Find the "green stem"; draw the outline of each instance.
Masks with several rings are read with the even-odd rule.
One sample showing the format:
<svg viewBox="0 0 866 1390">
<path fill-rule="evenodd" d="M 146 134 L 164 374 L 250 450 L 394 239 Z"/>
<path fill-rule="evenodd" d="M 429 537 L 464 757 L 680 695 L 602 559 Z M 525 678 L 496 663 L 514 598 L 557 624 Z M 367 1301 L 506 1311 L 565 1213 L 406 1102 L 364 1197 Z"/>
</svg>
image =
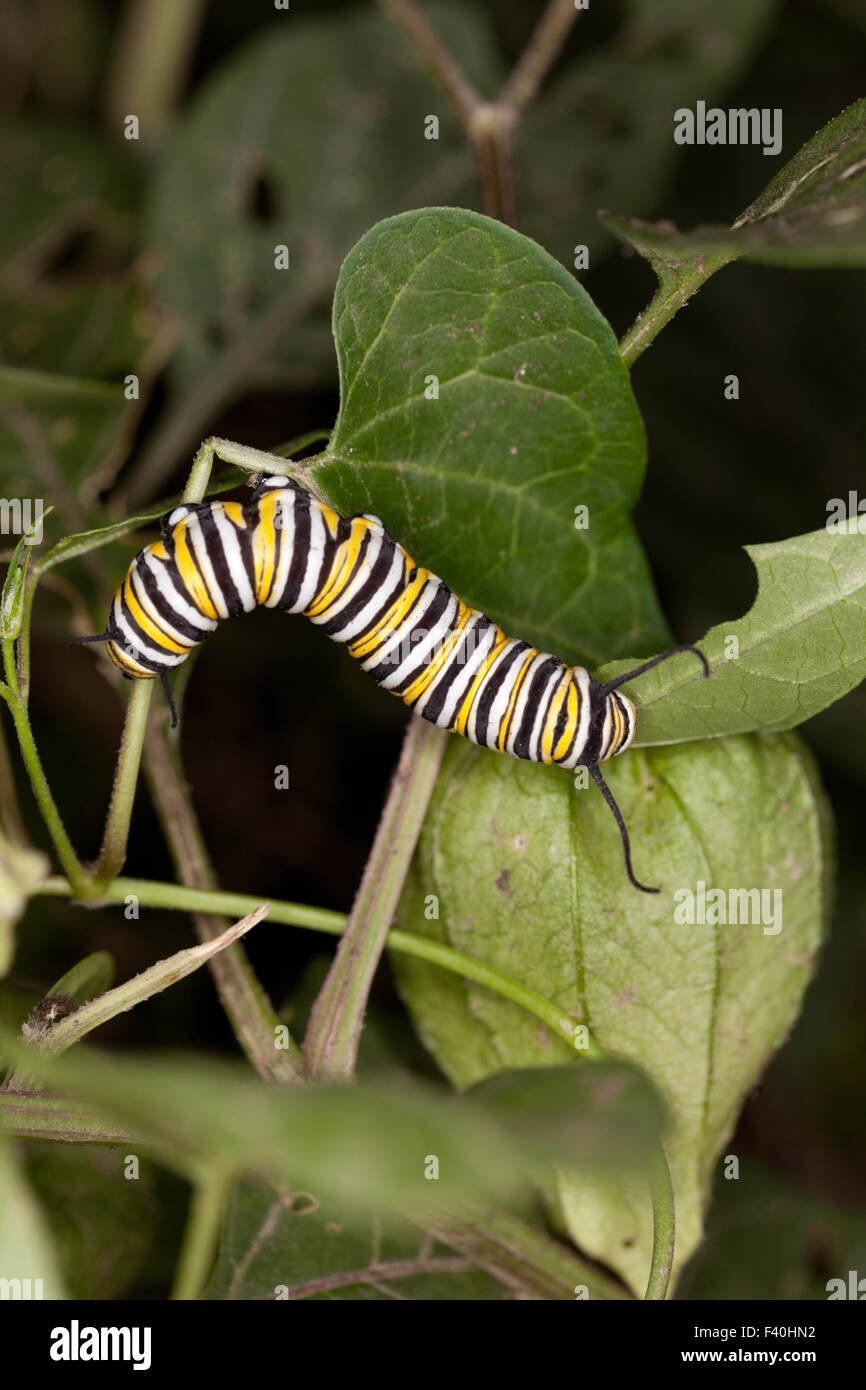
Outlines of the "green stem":
<svg viewBox="0 0 866 1390">
<path fill-rule="evenodd" d="M 94 873 L 94 882 L 99 885 L 111 881 L 119 872 L 125 861 L 128 837 L 148 716 L 153 689 L 153 681 L 141 679 L 133 682 L 127 706 L 124 726 L 109 810 L 101 849 Z"/>
<path fill-rule="evenodd" d="M 318 1080 L 350 1080 L 353 1075 L 368 996 L 390 927 L 439 769 L 447 740 L 447 732 L 413 717 L 407 730 L 401 755 L 352 911 L 329 974 L 314 1004 L 304 1045 L 304 1056 L 308 1074 Z"/>
<path fill-rule="evenodd" d="M 644 1300 L 665 1301 L 670 1284 L 674 1256 L 676 1227 L 674 1194 L 668 1161 L 663 1147 L 660 1142 L 651 1156 L 649 1177 L 653 1211 L 653 1243 L 650 1272 Z"/>
<path fill-rule="evenodd" d="M 26 706 L 18 694 L 3 689 L 15 727 L 22 756 L 33 791 L 59 860 L 66 874 L 75 895 L 82 898 L 92 896 L 88 879 L 68 836 L 43 770 L 30 725 Z"/>
<path fill-rule="evenodd" d="M 171 1296 L 172 1300 L 181 1301 L 197 1300 L 201 1297 L 214 1259 L 222 1214 L 232 1174 L 221 1165 L 214 1164 L 204 1171 L 195 1184 Z"/>
<path fill-rule="evenodd" d="M 625 365 L 629 368 L 653 341 L 661 330 L 712 275 L 735 258 L 734 253 L 723 252 L 684 269 L 665 270 L 658 262 L 653 263 L 660 280 L 659 288 L 648 306 L 620 341 L 620 355 Z"/>
</svg>

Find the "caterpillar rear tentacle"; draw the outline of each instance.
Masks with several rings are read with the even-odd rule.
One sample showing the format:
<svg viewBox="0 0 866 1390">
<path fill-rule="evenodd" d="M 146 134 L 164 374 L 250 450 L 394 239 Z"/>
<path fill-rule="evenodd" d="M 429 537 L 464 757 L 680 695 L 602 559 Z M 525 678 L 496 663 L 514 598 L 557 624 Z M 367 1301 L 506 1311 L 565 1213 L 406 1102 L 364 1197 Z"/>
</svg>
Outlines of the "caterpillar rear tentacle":
<svg viewBox="0 0 866 1390">
<path fill-rule="evenodd" d="M 137 554 L 113 600 L 106 632 L 76 641 L 106 641 L 109 657 L 128 679 L 161 679 L 176 724 L 178 719 L 167 677 L 224 619 L 262 606 L 303 613 L 350 652 L 382 687 L 398 695 L 416 714 L 479 745 L 526 760 L 588 769 L 614 815 L 621 837 L 629 881 L 643 892 L 660 892 L 641 883 L 633 873 L 628 830 L 599 766 L 631 745 L 636 731 L 636 707 L 618 688 L 679 651 L 695 652 L 710 675 L 705 656 L 693 646 L 679 646 L 602 685 L 582 667 L 572 667 L 518 639 L 510 639 L 484 614 L 467 606 L 435 575 L 416 564 L 375 515 L 343 517 L 313 497 L 290 478 L 260 475 L 250 503 L 212 502 L 176 507 L 162 522 L 162 538 Z"/>
</svg>

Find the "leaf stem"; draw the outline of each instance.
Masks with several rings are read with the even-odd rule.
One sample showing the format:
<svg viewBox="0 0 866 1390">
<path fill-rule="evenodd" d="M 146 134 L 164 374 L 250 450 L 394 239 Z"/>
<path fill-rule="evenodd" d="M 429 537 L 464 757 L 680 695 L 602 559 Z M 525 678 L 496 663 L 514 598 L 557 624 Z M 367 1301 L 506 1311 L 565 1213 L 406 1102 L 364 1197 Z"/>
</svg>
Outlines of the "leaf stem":
<svg viewBox="0 0 866 1390">
<path fill-rule="evenodd" d="M 87 1107 L 67 1098 L 42 1094 L 0 1093 L 0 1125 L 5 1133 L 18 1138 L 66 1143 L 98 1143 L 115 1145 L 135 1138 L 131 1133 L 91 1112 Z"/>
<path fill-rule="evenodd" d="M 304 1058 L 308 1074 L 318 1080 L 350 1080 L 353 1075 L 367 1000 L 437 776 L 448 735 L 435 726 L 413 717 L 410 721 L 397 768 L 349 920 L 327 978 L 314 1004 L 304 1046 Z"/>
<path fill-rule="evenodd" d="M 712 275 L 736 257 L 730 253 L 723 252 L 682 269 L 664 270 L 657 261 L 653 263 L 660 280 L 656 294 L 620 342 L 620 355 L 626 367 L 630 367 L 651 344 L 663 327 L 672 319 L 691 297 Z"/>
<path fill-rule="evenodd" d="M 127 1011 L 197 970 L 207 961 L 250 930 L 267 914 L 267 904 L 260 904 L 258 909 L 227 929 L 217 938 L 207 943 L 184 949 L 150 967 L 122 984 L 97 995 L 46 1029 L 29 1021 L 25 1026 L 25 1035 L 43 1054 L 51 1056 L 63 1053 L 90 1033 L 121 1013 Z M 0 1086 L 0 1092 L 18 1092 L 33 1089 L 21 1067 L 16 1067 Z"/>
</svg>

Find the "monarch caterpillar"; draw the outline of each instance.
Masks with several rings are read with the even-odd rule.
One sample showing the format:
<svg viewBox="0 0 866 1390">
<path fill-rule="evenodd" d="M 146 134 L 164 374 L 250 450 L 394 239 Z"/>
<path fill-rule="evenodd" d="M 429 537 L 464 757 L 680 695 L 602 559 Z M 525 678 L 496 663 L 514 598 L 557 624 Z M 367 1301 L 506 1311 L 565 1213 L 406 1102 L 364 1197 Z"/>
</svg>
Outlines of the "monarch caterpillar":
<svg viewBox="0 0 866 1390">
<path fill-rule="evenodd" d="M 602 685 L 583 667 L 572 667 L 518 639 L 509 639 L 486 615 L 461 602 L 441 579 L 416 564 L 375 515 L 340 516 L 287 476 L 258 476 L 251 503 L 215 502 L 179 506 L 162 520 L 162 539 L 136 554 L 112 603 L 106 632 L 77 641 L 105 641 L 110 658 L 128 679 L 161 679 L 176 725 L 177 717 L 167 677 L 224 619 L 263 606 L 306 615 L 336 641 L 341 642 L 382 687 L 400 696 L 416 715 L 485 747 L 519 758 L 567 768 L 586 767 L 603 794 L 620 831 L 629 881 L 639 890 L 656 893 L 634 876 L 627 826 L 598 766 L 630 745 L 637 729 L 635 705 L 617 688 L 679 651 L 693 651 L 710 675 L 705 657 L 695 646 L 677 646 Z"/>
</svg>

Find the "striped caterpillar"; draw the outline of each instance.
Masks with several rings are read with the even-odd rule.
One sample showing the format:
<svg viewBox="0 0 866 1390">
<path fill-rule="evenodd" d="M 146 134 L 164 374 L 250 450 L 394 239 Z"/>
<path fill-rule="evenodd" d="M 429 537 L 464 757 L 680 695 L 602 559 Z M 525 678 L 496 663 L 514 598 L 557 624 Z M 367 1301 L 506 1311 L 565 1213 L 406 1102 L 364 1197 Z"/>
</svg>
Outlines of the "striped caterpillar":
<svg viewBox="0 0 866 1390">
<path fill-rule="evenodd" d="M 343 518 L 287 477 L 261 475 L 249 503 L 215 502 L 179 506 L 162 520 L 162 539 L 138 552 L 114 598 L 106 632 L 77 641 L 105 641 L 112 662 L 130 679 L 161 678 L 176 725 L 177 717 L 167 677 L 224 619 L 263 606 L 305 615 L 347 649 L 380 686 L 397 695 L 418 715 L 483 747 L 523 759 L 568 768 L 586 767 L 601 791 L 619 827 L 629 881 L 644 892 L 660 892 L 641 883 L 633 873 L 628 829 L 598 766 L 630 746 L 636 731 L 636 707 L 618 688 L 675 653 L 692 650 L 710 675 L 705 656 L 693 646 L 677 646 L 602 685 L 583 667 L 572 667 L 518 639 L 510 639 L 484 614 L 465 605 L 436 575 L 418 566 L 377 517 L 367 514 Z"/>
</svg>

